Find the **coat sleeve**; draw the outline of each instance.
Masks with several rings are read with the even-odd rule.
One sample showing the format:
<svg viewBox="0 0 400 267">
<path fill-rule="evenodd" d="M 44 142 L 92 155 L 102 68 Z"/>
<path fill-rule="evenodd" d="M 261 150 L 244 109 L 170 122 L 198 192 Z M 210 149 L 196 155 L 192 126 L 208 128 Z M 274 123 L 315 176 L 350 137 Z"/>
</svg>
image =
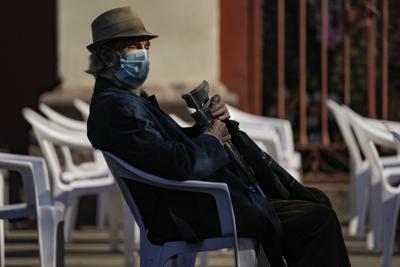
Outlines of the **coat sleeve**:
<svg viewBox="0 0 400 267">
<path fill-rule="evenodd" d="M 194 138 L 184 138 L 184 141 L 178 142 L 173 136 L 169 138 L 164 138 L 152 121 L 144 112 L 132 114 L 124 112 L 110 121 L 109 134 L 109 142 L 113 144 L 111 150 L 125 160 L 137 167 L 143 170 L 162 177 L 179 180 L 192 179 L 204 179 L 230 162 L 229 158 L 220 142 L 216 137 L 204 134 L 200 134 Z"/>
<path fill-rule="evenodd" d="M 197 124 L 194 125 L 190 127 L 181 127 L 182 130 L 188 137 L 193 138 L 197 137 L 198 136 L 202 133 L 202 127 Z"/>
</svg>

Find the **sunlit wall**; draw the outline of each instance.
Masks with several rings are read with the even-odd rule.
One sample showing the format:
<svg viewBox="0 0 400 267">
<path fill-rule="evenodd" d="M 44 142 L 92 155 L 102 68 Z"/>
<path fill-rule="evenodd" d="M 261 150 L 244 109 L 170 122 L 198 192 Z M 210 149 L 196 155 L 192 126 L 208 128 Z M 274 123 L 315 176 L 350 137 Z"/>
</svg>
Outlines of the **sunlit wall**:
<svg viewBox="0 0 400 267">
<path fill-rule="evenodd" d="M 58 57 L 60 76 L 63 80 L 62 87 L 68 89 L 91 88 L 93 84 L 93 78 L 84 72 L 87 67 L 89 53 L 86 49 L 86 45 L 91 43 L 91 31 L 90 24 L 96 16 L 109 9 L 129 5 L 139 13 L 148 31 L 155 33 L 161 36 L 152 42 L 151 53 L 151 70 L 148 83 L 196 82 L 206 79 L 212 82 L 217 82 L 219 77 L 219 1 L 213 0 L 115 0 L 58 0 L 58 42 L 59 57 Z"/>
</svg>

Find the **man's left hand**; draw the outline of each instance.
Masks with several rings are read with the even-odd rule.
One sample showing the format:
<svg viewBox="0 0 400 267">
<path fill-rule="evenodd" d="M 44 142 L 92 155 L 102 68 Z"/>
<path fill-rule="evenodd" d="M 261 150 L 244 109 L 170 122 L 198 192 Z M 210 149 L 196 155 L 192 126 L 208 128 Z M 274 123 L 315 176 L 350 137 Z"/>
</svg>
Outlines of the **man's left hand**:
<svg viewBox="0 0 400 267">
<path fill-rule="evenodd" d="M 208 109 L 209 111 L 213 117 L 213 118 L 218 119 L 221 121 L 223 121 L 230 118 L 230 115 L 228 109 L 223 101 L 219 95 L 217 94 L 218 95 L 214 95 L 211 99 L 210 105 Z"/>
</svg>

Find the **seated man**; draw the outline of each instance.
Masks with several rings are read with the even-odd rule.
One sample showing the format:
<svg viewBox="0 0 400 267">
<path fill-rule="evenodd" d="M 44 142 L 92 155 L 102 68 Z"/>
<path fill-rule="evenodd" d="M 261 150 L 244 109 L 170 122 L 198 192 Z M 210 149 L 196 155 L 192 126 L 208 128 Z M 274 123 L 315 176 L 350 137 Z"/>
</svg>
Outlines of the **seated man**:
<svg viewBox="0 0 400 267">
<path fill-rule="evenodd" d="M 342 267 L 350 266 L 339 223 L 336 214 L 332 209 L 326 196 L 316 189 L 306 189 L 297 183 L 299 194 L 289 188 L 283 188 L 287 195 L 281 199 L 272 187 L 264 186 L 266 198 L 243 180 L 223 147 L 223 143 L 234 138 L 235 123 L 229 121 L 229 113 L 224 103 L 218 95 L 212 97 L 209 110 L 214 118 L 212 124 L 204 129 L 196 125 L 190 128 L 181 128 L 159 108 L 154 96 L 149 97 L 140 89 L 149 72 L 149 56 L 150 40 L 157 36 L 146 31 L 139 17 L 128 8 L 118 8 L 107 11 L 96 18 L 92 23 L 93 41 L 88 47 L 91 54 L 89 72 L 97 78 L 90 106 L 90 115 L 88 121 L 88 137 L 95 148 L 112 152 L 134 166 L 148 172 L 165 178 L 181 180 L 194 179 L 226 183 L 229 188 L 234 209 L 238 235 L 259 240 L 272 266 L 283 266 L 282 255 L 286 260 L 288 266 L 319 267 L 323 266 Z M 140 209 L 143 214 L 149 237 L 153 242 L 160 243 L 171 240 L 185 240 L 191 243 L 204 238 L 218 235 L 219 224 L 212 200 L 207 196 L 184 192 L 171 192 L 167 190 L 158 190 L 133 181 L 129 186 L 132 194 L 142 199 Z M 266 177 L 256 177 L 266 185 L 275 176 L 288 174 L 270 159 L 277 173 L 272 172 Z M 291 187 L 294 183 L 284 184 L 282 187 Z"/>
</svg>

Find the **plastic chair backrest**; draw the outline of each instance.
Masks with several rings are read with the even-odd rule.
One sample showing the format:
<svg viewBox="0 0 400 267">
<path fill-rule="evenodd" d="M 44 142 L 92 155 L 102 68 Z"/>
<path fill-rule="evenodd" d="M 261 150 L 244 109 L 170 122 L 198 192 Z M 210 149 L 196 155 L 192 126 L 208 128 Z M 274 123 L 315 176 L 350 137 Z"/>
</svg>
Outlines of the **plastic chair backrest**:
<svg viewBox="0 0 400 267">
<path fill-rule="evenodd" d="M 62 170 L 60 160 L 56 151 L 55 145 L 59 146 L 68 145 L 69 147 L 84 148 L 88 148 L 92 146 L 84 135 L 64 128 L 48 120 L 33 110 L 25 107 L 22 112 L 25 119 L 29 122 L 32 127 L 38 142 L 45 157 L 54 183 L 53 186 L 59 188 L 63 186 L 61 179 Z"/>
<path fill-rule="evenodd" d="M 89 104 L 88 104 L 84 101 L 78 98 L 77 98 L 73 100 L 73 104 L 81 114 L 84 120 L 87 120 L 89 116 L 90 110 Z"/>
<path fill-rule="evenodd" d="M 42 103 L 39 106 L 40 111 L 44 114 L 52 121 L 68 129 L 79 131 L 86 133 L 86 122 L 73 119 L 66 116 L 56 111 L 47 105 Z"/>
<path fill-rule="evenodd" d="M 379 145 L 395 149 L 395 141 L 393 136 L 388 132 L 379 128 L 374 127 L 369 124 L 365 119 L 348 108 L 346 108 L 346 111 L 352 125 L 353 125 L 355 133 L 360 142 L 361 148 L 366 158 L 370 164 L 370 167 L 374 174 L 379 174 L 371 177 L 373 181 L 377 182 L 381 181 L 381 177 L 380 177 L 383 172 L 384 168 L 383 164 L 376 149 L 375 145 Z"/>
<path fill-rule="evenodd" d="M 252 127 L 246 127 L 248 123 L 244 122 L 240 124 L 244 127 L 243 128 L 248 135 L 261 149 L 266 151 L 274 160 L 281 164 L 283 163 L 284 159 L 282 143 L 278 133 L 273 129 L 264 125 L 260 125 L 256 128 Z"/>
<path fill-rule="evenodd" d="M 262 116 L 251 114 L 240 110 L 230 105 L 226 104 L 233 120 L 237 120 L 239 123 L 252 121 L 257 124 L 263 124 L 275 129 L 278 132 L 281 143 L 283 150 L 283 154 L 290 154 L 290 155 L 294 153 L 294 146 L 293 133 L 290 121 L 284 119 L 280 119 Z"/>
<path fill-rule="evenodd" d="M 39 109 L 53 122 L 59 125 L 68 129 L 77 131 L 82 133 L 86 137 L 87 129 L 86 122 L 80 121 L 75 120 L 67 117 L 59 113 L 48 106 L 44 104 L 40 104 Z M 72 154 L 70 149 L 68 146 L 62 145 L 61 147 L 61 151 L 63 155 L 65 166 L 65 171 L 72 171 L 78 167 L 74 164 Z M 95 162 L 104 162 L 101 152 L 93 150 L 93 158 Z"/>
<path fill-rule="evenodd" d="M 354 163 L 349 166 L 356 166 L 356 168 L 361 165 L 363 161 L 360 149 L 358 145 L 353 132 L 352 133 L 352 128 L 343 106 L 341 106 L 332 100 L 328 99 L 328 108 L 332 111 L 336 121 L 338 125 L 348 149 L 352 163 Z"/>
</svg>

